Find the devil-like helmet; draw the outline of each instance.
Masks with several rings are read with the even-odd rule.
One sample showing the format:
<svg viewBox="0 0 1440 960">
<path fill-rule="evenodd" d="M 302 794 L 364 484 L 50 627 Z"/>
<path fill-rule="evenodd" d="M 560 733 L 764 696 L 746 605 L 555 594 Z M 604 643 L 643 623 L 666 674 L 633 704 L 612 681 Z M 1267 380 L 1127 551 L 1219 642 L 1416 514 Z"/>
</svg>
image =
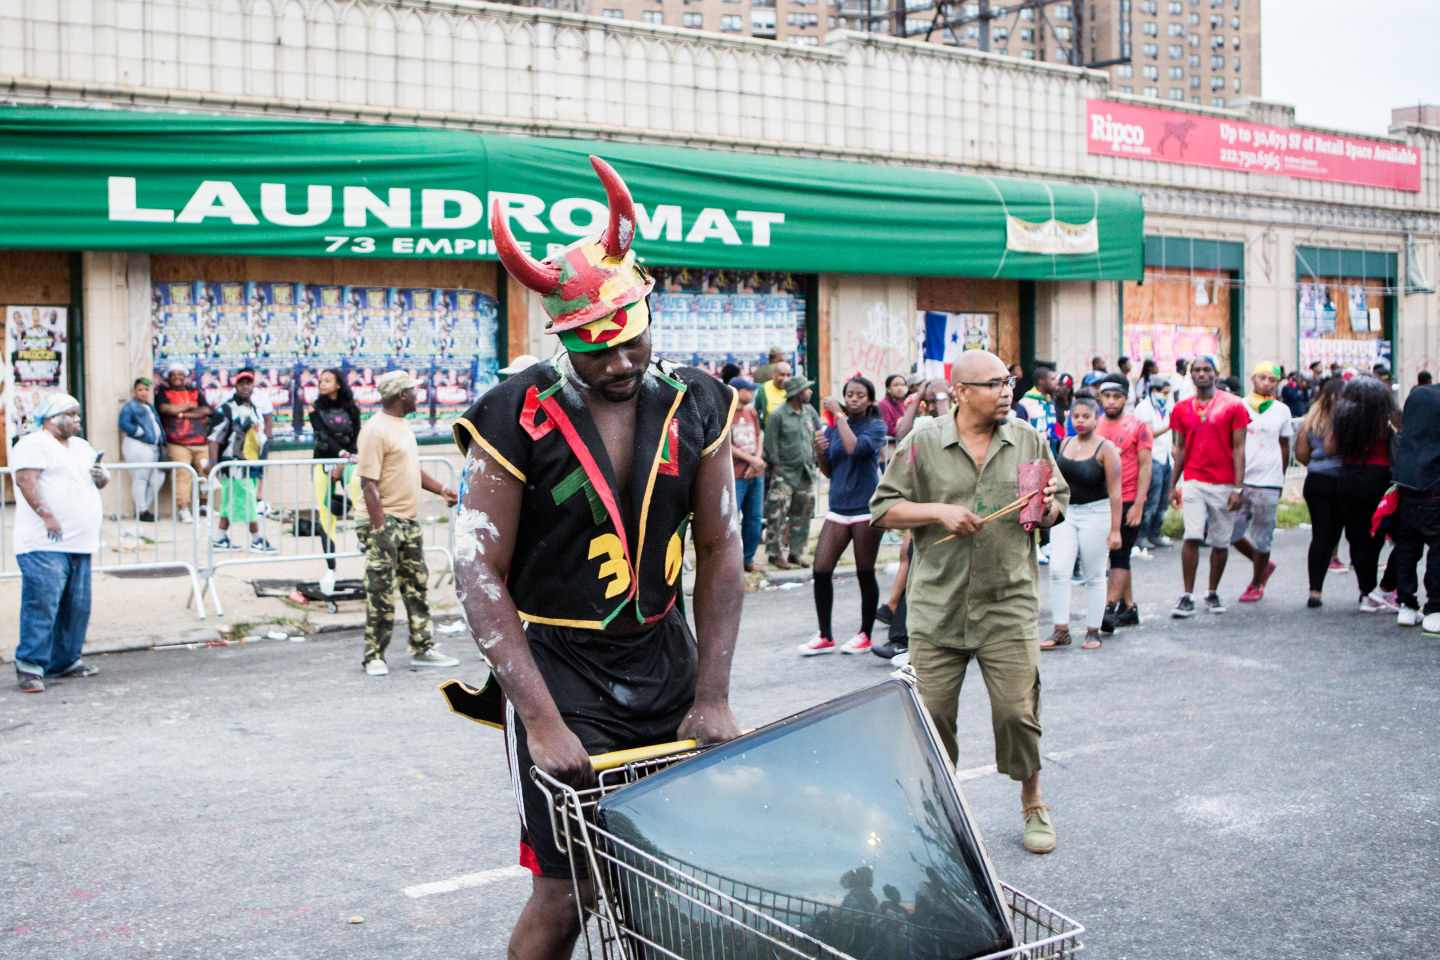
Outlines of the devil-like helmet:
<svg viewBox="0 0 1440 960">
<path fill-rule="evenodd" d="M 608 225 L 601 234 L 580 240 L 544 260 L 536 260 L 518 246 L 498 197 L 491 209 L 491 230 L 498 256 L 507 271 L 526 287 L 539 293 L 548 317 L 545 332 L 558 334 L 568 350 L 592 351 L 614 346 L 638 336 L 649 325 L 647 298 L 655 282 L 638 263 L 631 248 L 635 227 L 634 203 L 626 185 L 612 167 L 598 156 L 589 157 L 607 193 L 609 213 Z"/>
</svg>

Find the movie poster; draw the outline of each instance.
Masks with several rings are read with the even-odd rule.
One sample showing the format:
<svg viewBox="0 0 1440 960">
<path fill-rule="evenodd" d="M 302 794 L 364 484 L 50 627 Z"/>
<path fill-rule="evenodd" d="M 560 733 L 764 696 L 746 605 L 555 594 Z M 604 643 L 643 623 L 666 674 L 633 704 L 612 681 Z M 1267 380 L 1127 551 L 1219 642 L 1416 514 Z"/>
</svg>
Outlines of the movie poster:
<svg viewBox="0 0 1440 960">
<path fill-rule="evenodd" d="M 1321 296 L 1319 285 L 1303 283 L 1298 286 L 1300 329 L 1302 336 L 1309 337 L 1319 336 L 1319 320 Z"/>
<path fill-rule="evenodd" d="M 433 369 L 433 387 L 436 431 L 442 435 L 448 433 L 450 424 L 467 410 L 479 393 L 476 388 L 475 363 L 452 359 L 448 360 L 437 360 Z"/>
<path fill-rule="evenodd" d="M 396 290 L 386 287 L 352 287 L 346 287 L 346 297 L 353 312 L 349 325 L 349 353 L 356 356 L 375 357 L 389 357 L 392 352 L 392 331 L 398 320 L 391 315 L 401 311 Z"/>
<path fill-rule="evenodd" d="M 725 364 L 733 363 L 748 375 L 764 363 L 771 345 L 786 351 L 797 373 L 804 353 L 805 302 L 795 278 L 787 273 L 655 267 L 650 270 L 656 278 L 656 291 L 650 298 L 652 318 L 652 350 L 673 363 L 698 366 L 718 375 Z"/>
<path fill-rule="evenodd" d="M 1350 325 L 1352 331 L 1359 333 L 1369 333 L 1370 329 L 1366 287 L 1359 285 L 1351 285 L 1347 289 Z"/>
<path fill-rule="evenodd" d="M 227 361 L 241 360 L 250 354 L 251 344 L 247 284 L 240 282 L 201 283 L 199 310 L 202 343 L 205 357 Z"/>
<path fill-rule="evenodd" d="M 68 391 L 68 308 L 52 306 L 7 306 L 4 344 L 7 367 L 3 397 L 6 413 L 6 435 L 11 446 L 23 435 L 38 429 L 29 416 L 47 395 Z"/>
<path fill-rule="evenodd" d="M 367 419 L 380 410 L 380 397 L 376 385 L 377 379 L 389 369 L 389 359 L 382 357 L 351 357 L 346 360 L 345 370 L 346 378 L 362 415 L 362 420 Z"/>
<path fill-rule="evenodd" d="M 431 359 L 405 359 L 391 359 L 389 370 L 403 370 L 418 382 L 416 390 L 417 409 L 405 417 L 419 436 L 424 436 L 434 434 L 431 380 Z"/>
<path fill-rule="evenodd" d="M 434 355 L 441 359 L 474 360 L 472 384 L 473 399 L 499 382 L 499 365 L 496 343 L 498 327 L 498 304 L 495 299 L 479 291 L 458 289 L 445 291 L 444 307 L 437 321 L 436 343 L 441 349 Z"/>
<path fill-rule="evenodd" d="M 152 345 L 156 361 L 180 361 L 193 364 L 205 354 L 200 330 L 199 293 L 202 284 L 191 282 L 166 282 L 155 284 L 152 296 Z M 164 363 L 156 363 L 163 368 Z"/>
<path fill-rule="evenodd" d="M 348 352 L 346 324 L 347 312 L 344 286 L 336 285 L 321 285 L 308 288 L 313 303 L 312 322 L 313 332 L 304 354 L 313 358 L 323 357 L 338 358 Z"/>
</svg>

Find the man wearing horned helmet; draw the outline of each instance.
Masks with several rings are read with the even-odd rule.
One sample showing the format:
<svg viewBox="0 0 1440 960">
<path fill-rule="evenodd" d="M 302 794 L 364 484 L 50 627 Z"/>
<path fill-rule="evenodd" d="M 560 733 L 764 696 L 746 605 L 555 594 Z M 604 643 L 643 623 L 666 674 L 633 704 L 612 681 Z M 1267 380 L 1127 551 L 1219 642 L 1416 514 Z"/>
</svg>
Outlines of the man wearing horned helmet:
<svg viewBox="0 0 1440 960">
<path fill-rule="evenodd" d="M 564 350 L 488 391 L 453 427 L 467 462 L 455 535 L 456 584 L 470 627 L 504 697 L 503 709 L 479 720 L 503 726 L 521 821 L 520 862 L 534 873 L 532 892 L 509 941 L 510 958 L 569 958 L 579 930 L 569 860 L 557 849 L 543 796 L 530 777 L 531 766 L 578 787 L 593 784 L 592 754 L 681 739 L 713 744 L 739 733 L 728 703 L 730 666 L 743 596 L 742 552 L 728 437 L 737 394 L 705 372 L 652 357 L 647 298 L 654 284 L 630 250 L 635 220 L 630 191 L 607 162 L 590 157 L 610 200 L 605 232 L 577 242 L 541 262 L 520 250 L 498 201 L 492 210 L 491 227 L 498 255 L 509 273 L 539 295 Z M 683 545 L 688 530 L 696 546 L 695 635 L 691 634 L 680 607 Z"/>
</svg>

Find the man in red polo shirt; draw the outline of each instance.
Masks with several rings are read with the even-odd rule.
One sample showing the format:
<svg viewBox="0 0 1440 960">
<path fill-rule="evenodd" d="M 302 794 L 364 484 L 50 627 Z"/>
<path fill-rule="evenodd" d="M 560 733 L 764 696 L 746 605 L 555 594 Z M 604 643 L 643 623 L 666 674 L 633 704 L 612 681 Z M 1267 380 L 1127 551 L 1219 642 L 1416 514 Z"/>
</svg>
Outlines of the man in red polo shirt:
<svg viewBox="0 0 1440 960">
<path fill-rule="evenodd" d="M 1145 502 L 1143 491 L 1148 491 L 1152 467 L 1151 458 L 1153 439 L 1150 429 L 1125 410 L 1132 386 L 1123 372 L 1109 375 L 1097 385 L 1100 401 L 1104 414 L 1094 431 L 1115 445 L 1120 453 L 1122 514 L 1121 527 L 1121 548 L 1110 551 L 1110 568 L 1105 616 L 1102 622 L 1102 632 L 1110 633 L 1118 626 L 1139 626 L 1139 619 L 1131 581 L 1130 558 L 1143 517 Z"/>
<path fill-rule="evenodd" d="M 1192 595 L 1202 539 L 1211 545 L 1209 587 L 1205 600 L 1207 608 L 1215 614 L 1226 612 L 1217 590 L 1226 565 L 1236 512 L 1242 503 L 1246 436 L 1250 415 L 1242 399 L 1217 389 L 1217 369 L 1213 357 L 1200 355 L 1190 364 L 1190 374 L 1195 386 L 1195 395 L 1177 404 L 1170 420 L 1174 437 L 1172 486 L 1169 501 L 1184 514 L 1184 541 L 1181 552 L 1184 593 L 1171 614 L 1175 618 L 1190 618 L 1197 610 Z"/>
</svg>

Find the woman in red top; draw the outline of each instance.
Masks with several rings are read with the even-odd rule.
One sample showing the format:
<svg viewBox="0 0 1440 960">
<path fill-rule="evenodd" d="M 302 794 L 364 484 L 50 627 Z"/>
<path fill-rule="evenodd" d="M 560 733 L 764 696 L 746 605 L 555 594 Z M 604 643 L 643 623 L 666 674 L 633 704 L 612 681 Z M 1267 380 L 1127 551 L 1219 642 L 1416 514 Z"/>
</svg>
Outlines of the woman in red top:
<svg viewBox="0 0 1440 960">
<path fill-rule="evenodd" d="M 1398 411 L 1391 389 L 1377 378 L 1361 375 L 1347 383 L 1334 409 L 1331 431 L 1325 442 L 1327 452 L 1342 457 L 1343 464 L 1337 483 L 1337 494 L 1341 504 L 1345 529 L 1360 595 L 1359 610 L 1363 613 L 1391 612 L 1396 608 L 1377 587 L 1377 566 L 1384 539 L 1384 533 L 1371 534 L 1372 518 L 1375 510 L 1390 485 L 1390 441 Z"/>
</svg>

